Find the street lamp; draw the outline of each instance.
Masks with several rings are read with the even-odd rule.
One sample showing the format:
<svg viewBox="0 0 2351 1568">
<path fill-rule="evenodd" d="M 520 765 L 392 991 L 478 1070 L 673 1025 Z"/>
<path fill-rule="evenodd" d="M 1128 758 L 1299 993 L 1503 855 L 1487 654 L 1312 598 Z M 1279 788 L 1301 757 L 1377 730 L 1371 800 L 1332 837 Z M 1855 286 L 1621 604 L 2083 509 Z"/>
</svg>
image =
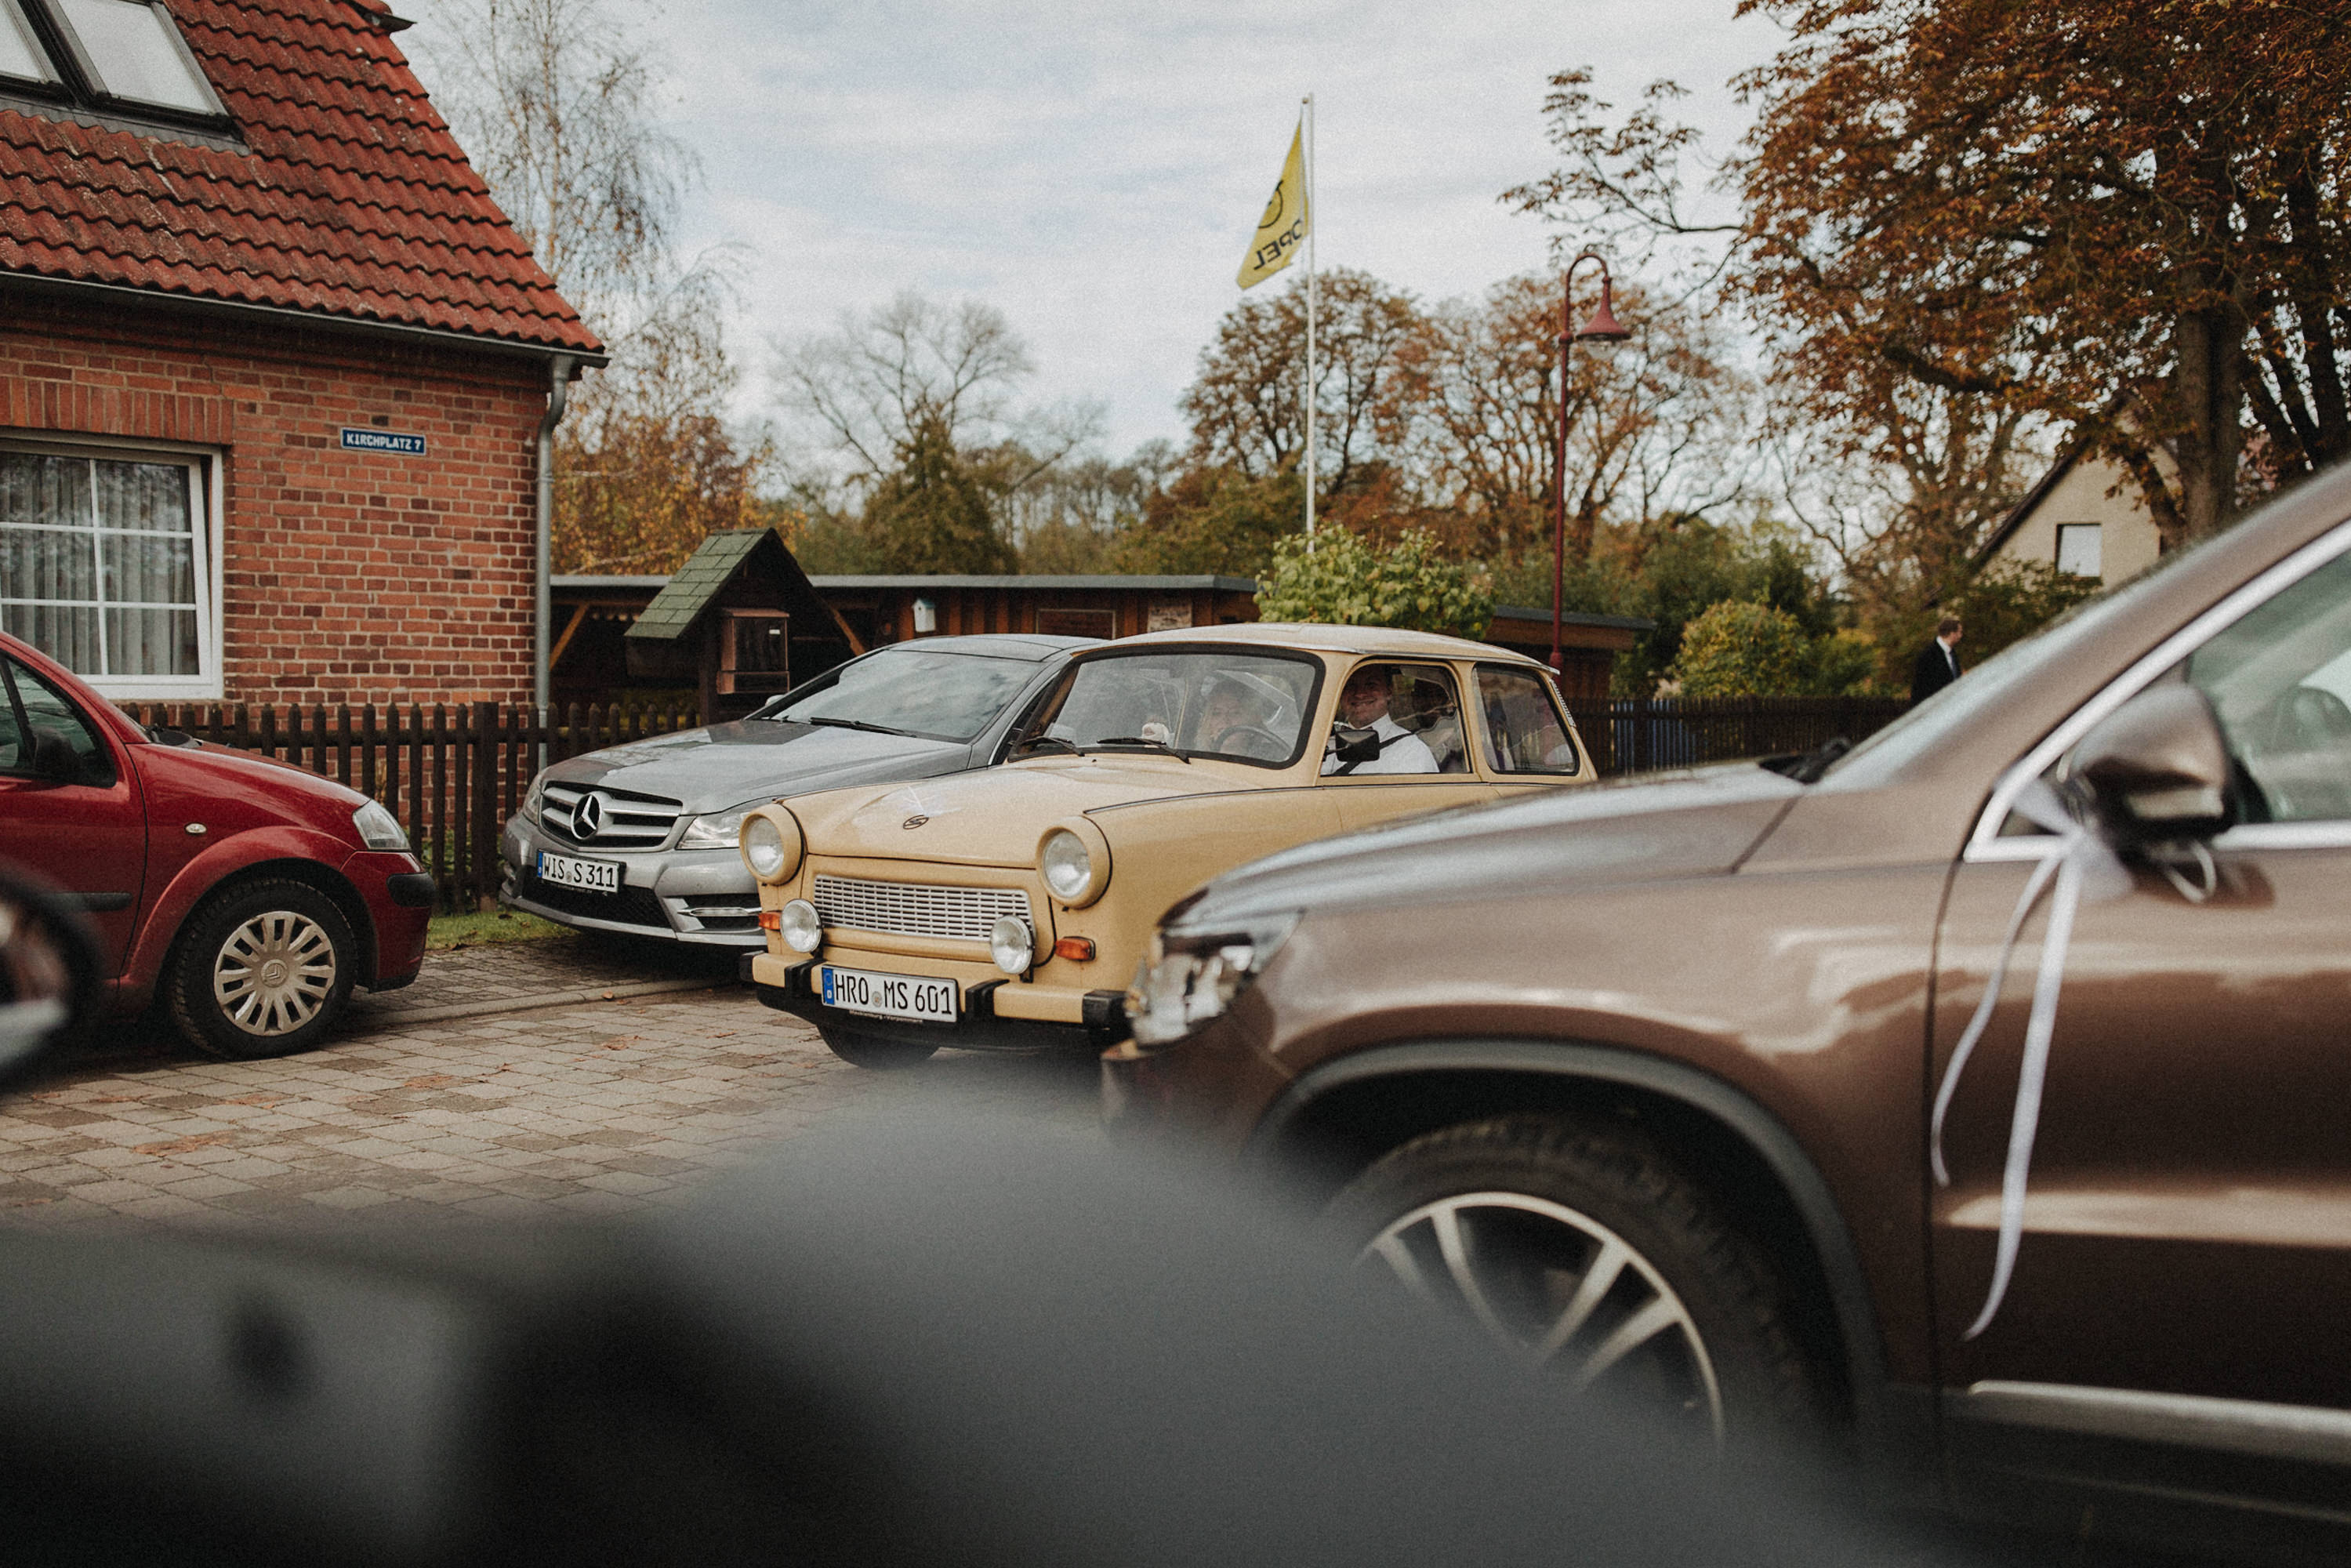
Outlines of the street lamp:
<svg viewBox="0 0 2351 1568">
<path fill-rule="evenodd" d="M 1630 334 L 1613 315 L 1613 281 L 1605 260 L 1597 252 L 1586 251 L 1576 256 L 1563 274 L 1559 340 L 1561 374 L 1559 423 L 1555 468 L 1553 625 L 1550 664 L 1555 672 L 1564 673 L 1562 641 L 1567 472 L 1572 348 L 1576 340 L 1611 342 L 1625 340 Z M 1572 285 L 1575 269 L 1587 260 L 1599 265 L 1603 285 L 1603 298 L 1590 322 L 1579 331 L 1573 328 Z"/>
</svg>

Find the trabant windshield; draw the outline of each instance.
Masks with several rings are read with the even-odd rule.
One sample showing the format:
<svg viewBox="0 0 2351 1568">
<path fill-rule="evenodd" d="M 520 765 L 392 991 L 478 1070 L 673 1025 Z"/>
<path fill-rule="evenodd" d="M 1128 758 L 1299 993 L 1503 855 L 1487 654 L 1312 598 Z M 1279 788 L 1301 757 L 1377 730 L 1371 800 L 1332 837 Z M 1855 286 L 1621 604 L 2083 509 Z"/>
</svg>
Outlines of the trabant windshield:
<svg viewBox="0 0 2351 1568">
<path fill-rule="evenodd" d="M 1150 651 L 1088 658 L 1073 663 L 1015 748 L 1019 754 L 1039 755 L 1055 751 L 1160 750 L 1190 757 L 1215 757 L 1273 767 L 1289 766 L 1301 754 L 1321 664 L 1311 658 L 1259 653 Z"/>
<path fill-rule="evenodd" d="M 755 715 L 761 719 L 806 723 L 831 723 L 940 740 L 969 741 L 987 727 L 1038 671 L 1029 662 L 909 647 L 883 649 L 844 666 L 834 683 L 804 695 L 789 695 Z"/>
</svg>

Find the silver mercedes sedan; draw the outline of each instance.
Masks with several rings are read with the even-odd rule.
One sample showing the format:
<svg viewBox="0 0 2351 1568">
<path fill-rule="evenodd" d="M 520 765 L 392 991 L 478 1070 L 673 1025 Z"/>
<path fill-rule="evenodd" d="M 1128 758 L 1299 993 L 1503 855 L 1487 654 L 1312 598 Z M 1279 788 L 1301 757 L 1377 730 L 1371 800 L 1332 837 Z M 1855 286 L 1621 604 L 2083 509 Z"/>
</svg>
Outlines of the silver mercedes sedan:
<svg viewBox="0 0 2351 1568">
<path fill-rule="evenodd" d="M 878 649 L 811 680 L 738 721 L 647 738 L 572 758 L 541 772 L 502 834 L 503 903 L 565 925 L 693 943 L 754 948 L 761 945 L 756 886 L 737 846 L 745 811 L 792 793 L 931 777 L 995 764 L 1017 722 L 1044 692 L 1072 650 L 1095 645 L 1095 639 L 1015 634 L 933 637 Z"/>
</svg>

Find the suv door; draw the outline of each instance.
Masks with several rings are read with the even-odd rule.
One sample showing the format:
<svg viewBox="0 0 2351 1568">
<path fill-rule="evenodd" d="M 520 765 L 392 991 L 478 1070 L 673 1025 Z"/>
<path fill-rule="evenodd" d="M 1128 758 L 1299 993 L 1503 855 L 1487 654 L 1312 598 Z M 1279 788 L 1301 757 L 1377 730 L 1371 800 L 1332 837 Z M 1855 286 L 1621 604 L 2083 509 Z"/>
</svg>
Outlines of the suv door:
<svg viewBox="0 0 2351 1568">
<path fill-rule="evenodd" d="M 2212 841 L 2210 869 L 2183 851 L 2171 875 L 2143 866 L 2123 897 L 2081 904 L 2066 956 L 2012 1279 L 1993 1319 L 1970 1339 L 1991 1281 L 2022 1042 L 2048 909 L 2024 925 L 1998 1007 L 1951 1103 L 1944 1140 L 1951 1183 L 1931 1204 L 1938 1337 L 1957 1437 L 1991 1468 L 2043 1470 L 2113 1464 L 2142 1489 L 2252 1498 L 2351 1523 L 2351 550 L 2335 556 L 2137 677 L 2191 683 L 2210 697 L 2241 770 L 2252 820 Z M 1982 993 L 2034 854 L 2053 841 L 2011 821 L 2007 838 L 1977 844 L 1956 872 L 1942 925 L 1934 1038 L 1938 1080 Z"/>
<path fill-rule="evenodd" d="M 22 660 L 0 652 L 0 696 L 5 696 L 0 738 L 0 856 L 23 864 L 79 896 L 100 937 L 105 975 L 119 975 L 135 933 L 146 855 L 146 828 L 135 773 L 99 725 L 72 697 Z M 40 778 L 34 768 L 35 745 L 43 734 L 58 737 L 71 749 L 79 771 L 70 779 Z"/>
</svg>

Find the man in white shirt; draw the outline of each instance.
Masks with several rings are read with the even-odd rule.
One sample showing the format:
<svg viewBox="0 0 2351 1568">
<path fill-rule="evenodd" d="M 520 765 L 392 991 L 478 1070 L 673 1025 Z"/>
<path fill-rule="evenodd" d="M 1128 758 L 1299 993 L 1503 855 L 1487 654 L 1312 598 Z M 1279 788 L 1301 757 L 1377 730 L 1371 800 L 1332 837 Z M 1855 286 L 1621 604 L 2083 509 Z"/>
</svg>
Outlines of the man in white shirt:
<svg viewBox="0 0 2351 1568">
<path fill-rule="evenodd" d="M 1340 695 L 1339 722 L 1354 727 L 1373 729 L 1381 740 L 1380 755 L 1365 762 L 1343 765 L 1334 754 L 1325 756 L 1321 770 L 1323 775 L 1432 774 L 1438 772 L 1437 760 L 1427 745 L 1388 716 L 1391 701 L 1391 672 L 1384 666 L 1363 665 L 1351 674 Z"/>
</svg>

